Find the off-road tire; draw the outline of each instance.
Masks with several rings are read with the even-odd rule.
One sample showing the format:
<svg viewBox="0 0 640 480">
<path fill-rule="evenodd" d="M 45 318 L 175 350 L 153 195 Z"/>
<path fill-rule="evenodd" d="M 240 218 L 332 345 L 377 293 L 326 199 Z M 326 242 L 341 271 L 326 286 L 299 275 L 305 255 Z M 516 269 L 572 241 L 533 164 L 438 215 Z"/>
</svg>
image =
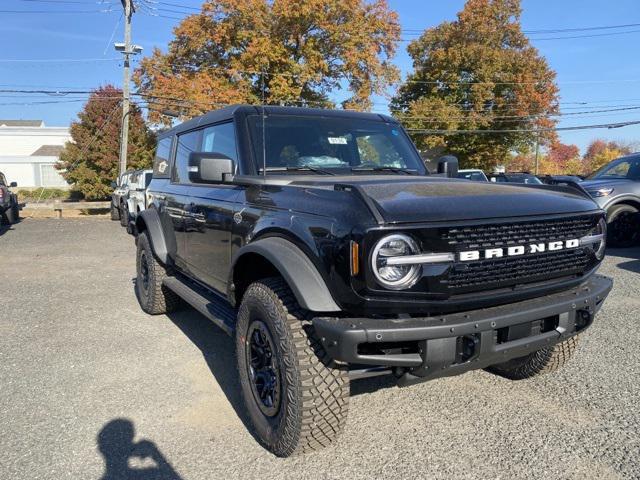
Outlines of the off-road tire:
<svg viewBox="0 0 640 480">
<path fill-rule="evenodd" d="M 141 306 L 144 311 L 149 314 L 154 315 L 175 311 L 180 305 L 180 298 L 172 291 L 162 284 L 167 275 L 165 267 L 159 263 L 154 255 L 148 238 L 146 233 L 142 232 L 138 237 L 137 247 L 136 264 L 137 274 L 135 286 L 136 295 Z M 144 266 L 146 262 L 147 281 L 144 280 Z"/>
<path fill-rule="evenodd" d="M 517 358 L 503 363 L 491 366 L 487 370 L 500 376 L 513 380 L 521 380 L 548 373 L 554 372 L 568 362 L 574 353 L 578 344 L 578 336 L 574 336 L 566 340 L 551 347 L 546 347 L 530 354 L 524 357 Z"/>
<path fill-rule="evenodd" d="M 13 214 L 13 222 L 18 222 L 20 219 L 20 209 L 18 204 L 17 201 L 12 205 L 11 209 Z"/>
<path fill-rule="evenodd" d="M 120 211 L 119 215 L 121 227 L 122 226 L 127 228 L 129 216 L 128 212 L 127 203 L 125 202 L 121 202 L 121 206 L 119 210 Z"/>
<path fill-rule="evenodd" d="M 315 450 L 330 445 L 340 434 L 348 417 L 349 380 L 347 371 L 335 365 L 323 348 L 314 331 L 307 312 L 300 308 L 283 278 L 275 277 L 252 283 L 245 292 L 238 312 L 236 332 L 236 348 L 240 381 L 245 404 L 258 441 L 277 456 L 286 457 Z M 246 353 L 249 347 L 248 329 L 254 320 L 260 320 L 266 325 L 275 345 L 275 357 L 278 363 L 281 381 L 281 402 L 277 413 L 271 417 L 263 414 L 253 393 L 247 365 Z"/>
<path fill-rule="evenodd" d="M 111 202 L 110 215 L 111 220 L 115 221 L 120 220 L 120 211 L 118 207 L 112 203 Z"/>
<path fill-rule="evenodd" d="M 631 205 L 623 204 L 619 204 L 611 207 L 607 210 L 607 220 L 608 226 L 607 245 L 616 248 L 628 248 L 637 244 L 640 239 L 640 222 L 637 221 L 640 219 L 637 208 Z M 630 215 L 635 217 L 635 222 L 632 221 L 632 226 L 635 226 L 635 230 L 629 233 L 629 235 L 625 238 L 618 238 L 615 231 L 616 227 L 616 222 L 621 215 Z"/>
<path fill-rule="evenodd" d="M 6 225 L 10 225 L 14 223 L 15 221 L 13 208 L 9 206 L 5 211 L 2 217 L 2 222 Z"/>
</svg>

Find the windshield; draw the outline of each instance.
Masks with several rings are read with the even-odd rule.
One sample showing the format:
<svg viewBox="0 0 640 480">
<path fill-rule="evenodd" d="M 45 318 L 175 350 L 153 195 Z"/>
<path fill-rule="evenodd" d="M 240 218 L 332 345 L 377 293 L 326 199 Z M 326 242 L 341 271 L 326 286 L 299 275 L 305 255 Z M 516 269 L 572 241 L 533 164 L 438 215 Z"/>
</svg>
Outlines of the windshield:
<svg viewBox="0 0 640 480">
<path fill-rule="evenodd" d="M 606 165 L 587 178 L 589 179 L 619 179 L 640 180 L 640 157 L 634 158 L 620 158 Z"/>
<path fill-rule="evenodd" d="M 263 120 L 267 172 L 298 171 L 305 173 L 311 172 L 326 174 L 354 174 L 364 172 L 379 172 L 426 174 L 426 168 L 404 132 L 398 126 L 380 121 L 333 117 L 280 115 L 271 115 L 264 118 L 260 116 L 249 116 L 248 118 L 258 171 L 263 172 Z"/>
</svg>

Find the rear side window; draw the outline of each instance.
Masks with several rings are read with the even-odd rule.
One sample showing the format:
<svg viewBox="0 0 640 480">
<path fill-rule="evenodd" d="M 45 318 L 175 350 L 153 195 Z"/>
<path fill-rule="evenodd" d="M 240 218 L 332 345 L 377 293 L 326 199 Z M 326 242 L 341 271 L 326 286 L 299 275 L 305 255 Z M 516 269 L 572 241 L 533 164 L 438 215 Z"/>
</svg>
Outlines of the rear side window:
<svg viewBox="0 0 640 480">
<path fill-rule="evenodd" d="M 169 160 L 171 151 L 172 137 L 167 137 L 160 140 L 157 145 L 153 166 L 153 177 L 158 178 L 170 178 Z"/>
</svg>

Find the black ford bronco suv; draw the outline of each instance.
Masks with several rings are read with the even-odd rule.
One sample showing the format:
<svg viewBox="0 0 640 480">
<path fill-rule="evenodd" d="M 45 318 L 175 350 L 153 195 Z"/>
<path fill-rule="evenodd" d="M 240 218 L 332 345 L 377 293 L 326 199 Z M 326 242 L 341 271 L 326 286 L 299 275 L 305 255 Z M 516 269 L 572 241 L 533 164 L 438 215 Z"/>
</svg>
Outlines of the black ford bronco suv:
<svg viewBox="0 0 640 480">
<path fill-rule="evenodd" d="M 570 357 L 577 345 L 577 335 L 590 326 L 612 286 L 612 280 L 595 273 L 604 256 L 606 227 L 603 211 L 583 192 L 563 186 L 491 184 L 430 175 L 410 139 L 395 119 L 376 114 L 281 107 L 235 106 L 212 112 L 179 125 L 160 135 L 149 192 L 151 204 L 137 219 L 137 295 L 144 311 L 156 315 L 176 309 L 185 300 L 230 335 L 235 335 L 238 373 L 246 408 L 258 440 L 277 455 L 285 456 L 326 446 L 339 434 L 347 418 L 350 379 L 380 374 L 395 375 L 400 386 L 483 368 L 511 379 L 522 379 L 557 369 Z M 456 176 L 457 161 L 449 158 L 440 164 L 450 177 Z"/>
</svg>

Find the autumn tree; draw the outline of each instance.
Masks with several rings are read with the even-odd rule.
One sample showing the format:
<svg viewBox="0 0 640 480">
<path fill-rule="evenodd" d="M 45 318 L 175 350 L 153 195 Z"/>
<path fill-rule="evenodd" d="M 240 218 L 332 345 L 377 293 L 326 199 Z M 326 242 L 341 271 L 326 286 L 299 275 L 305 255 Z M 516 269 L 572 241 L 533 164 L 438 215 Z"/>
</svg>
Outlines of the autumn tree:
<svg viewBox="0 0 640 480">
<path fill-rule="evenodd" d="M 200 13 L 189 16 L 174 29 L 174 36 L 165 54 L 156 48 L 151 56 L 143 59 L 135 75 L 135 82 L 151 104 L 150 119 L 156 122 L 168 120 L 162 113 L 163 109 L 178 111 L 185 117 L 194 116 L 228 103 L 261 103 L 318 106 L 330 106 L 329 94 L 335 90 L 347 88 L 351 94 L 341 103 L 345 108 L 368 109 L 371 105 L 370 95 L 381 92 L 399 77 L 397 68 L 390 63 L 401 33 L 397 14 L 389 10 L 386 0 L 205 0 Z"/>
<path fill-rule="evenodd" d="M 70 130 L 72 140 L 66 144 L 60 156 L 60 161 L 57 166 L 61 171 L 62 176 L 89 200 L 108 198 L 112 190 L 110 183 L 117 178 L 119 166 L 120 132 L 121 126 L 121 106 L 122 90 L 110 85 L 94 90 L 83 109 L 78 115 L 78 121 L 72 123 Z M 148 167 L 152 164 L 155 141 L 153 133 L 149 131 L 139 109 L 133 104 L 130 114 L 127 164 L 129 168 L 136 169 Z"/>
<path fill-rule="evenodd" d="M 550 144 L 555 138 L 555 132 L 547 130 L 555 125 L 555 121 L 549 116 L 558 112 L 558 89 L 555 82 L 555 74 L 522 32 L 520 24 L 521 9 L 519 0 L 468 0 L 455 21 L 443 23 L 427 30 L 420 37 L 409 44 L 408 51 L 413 60 L 413 71 L 402 85 L 391 105 L 392 111 L 411 132 L 414 140 L 421 149 L 441 146 L 461 160 L 462 166 L 489 169 L 509 158 L 511 152 L 518 151 L 535 143 L 537 135 L 542 145 Z M 470 133 L 455 133 L 468 129 Z M 542 130 L 539 134 L 531 130 Z"/>
<path fill-rule="evenodd" d="M 592 173 L 613 160 L 620 157 L 631 153 L 631 147 L 619 142 L 596 139 L 590 143 L 584 156 L 583 161 L 585 168 L 585 173 Z"/>
</svg>

